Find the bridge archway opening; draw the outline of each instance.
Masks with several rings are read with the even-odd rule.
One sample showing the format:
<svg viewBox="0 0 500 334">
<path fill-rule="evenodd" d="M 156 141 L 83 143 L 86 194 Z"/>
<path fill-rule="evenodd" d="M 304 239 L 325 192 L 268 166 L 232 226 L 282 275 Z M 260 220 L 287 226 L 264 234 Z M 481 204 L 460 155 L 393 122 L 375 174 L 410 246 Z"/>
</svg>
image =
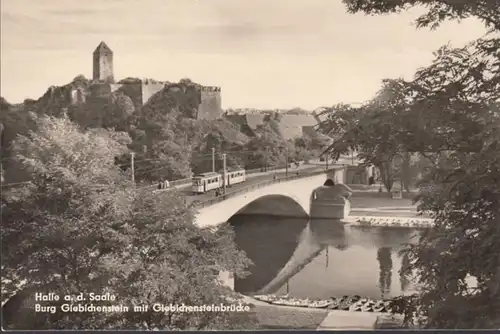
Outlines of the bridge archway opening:
<svg viewBox="0 0 500 334">
<path fill-rule="evenodd" d="M 233 216 L 238 215 L 253 215 L 251 214 L 260 215 L 281 216 L 301 218 L 308 218 L 308 208 L 304 208 L 304 206 L 292 197 L 283 195 L 267 195 L 258 198 L 246 205 L 234 214 Z"/>
</svg>

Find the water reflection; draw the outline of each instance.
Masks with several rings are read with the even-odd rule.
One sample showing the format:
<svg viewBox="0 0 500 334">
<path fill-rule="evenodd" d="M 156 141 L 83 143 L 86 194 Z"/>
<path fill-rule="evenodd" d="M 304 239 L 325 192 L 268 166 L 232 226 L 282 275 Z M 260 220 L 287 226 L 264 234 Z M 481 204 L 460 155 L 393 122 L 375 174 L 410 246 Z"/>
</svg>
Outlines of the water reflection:
<svg viewBox="0 0 500 334">
<path fill-rule="evenodd" d="M 309 222 L 309 227 L 311 231 L 314 241 L 318 244 L 324 246 L 333 246 L 338 249 L 346 249 L 348 246 L 346 237 L 345 224 L 339 220 L 335 219 L 314 219 Z"/>
<path fill-rule="evenodd" d="M 384 299 L 387 298 L 390 293 L 391 289 L 392 271 L 392 265 L 393 265 L 391 256 L 392 248 L 388 247 L 382 247 L 377 250 L 377 259 L 379 263 L 380 272 L 379 273 L 379 286 L 381 294 L 380 298 Z"/>
<path fill-rule="evenodd" d="M 315 220 L 308 222 L 304 220 L 263 216 L 249 216 L 234 216 L 231 221 L 236 231 L 236 242 L 247 254 L 255 265 L 250 269 L 252 273 L 248 278 L 235 280 L 235 291 L 247 293 L 289 293 L 297 297 L 324 298 L 348 294 L 357 294 L 375 298 L 385 298 L 401 294 L 412 286 L 403 276 L 393 275 L 393 270 L 399 270 L 406 260 L 396 255 L 404 244 L 409 243 L 417 232 L 404 228 L 390 228 L 347 226 L 337 220 Z"/>
<path fill-rule="evenodd" d="M 235 278 L 234 285 L 236 291 L 247 293 L 258 291 L 272 280 L 285 265 L 291 257 L 299 242 L 300 235 L 306 227 L 308 222 L 307 219 L 281 218 L 258 215 L 235 215 L 229 221 L 235 231 L 235 240 L 239 248 L 244 251 L 254 264 L 249 269 L 251 274 L 243 279 Z"/>
<path fill-rule="evenodd" d="M 408 254 L 404 253 L 402 257 L 401 268 L 399 272 L 400 278 L 400 282 L 401 290 L 403 291 L 407 291 L 410 284 L 410 282 L 409 275 L 405 272 L 408 267 L 409 267 L 410 263 L 410 262 Z"/>
</svg>

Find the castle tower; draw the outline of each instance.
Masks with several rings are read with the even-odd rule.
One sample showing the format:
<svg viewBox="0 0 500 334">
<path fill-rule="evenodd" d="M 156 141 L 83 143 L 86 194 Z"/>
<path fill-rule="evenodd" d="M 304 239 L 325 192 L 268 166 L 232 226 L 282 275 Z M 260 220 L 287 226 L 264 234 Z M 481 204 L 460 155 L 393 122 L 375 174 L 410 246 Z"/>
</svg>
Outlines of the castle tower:
<svg viewBox="0 0 500 334">
<path fill-rule="evenodd" d="M 93 79 L 96 80 L 110 82 L 114 82 L 113 69 L 113 53 L 111 49 L 104 43 L 106 42 L 101 42 L 97 47 L 93 53 Z"/>
</svg>

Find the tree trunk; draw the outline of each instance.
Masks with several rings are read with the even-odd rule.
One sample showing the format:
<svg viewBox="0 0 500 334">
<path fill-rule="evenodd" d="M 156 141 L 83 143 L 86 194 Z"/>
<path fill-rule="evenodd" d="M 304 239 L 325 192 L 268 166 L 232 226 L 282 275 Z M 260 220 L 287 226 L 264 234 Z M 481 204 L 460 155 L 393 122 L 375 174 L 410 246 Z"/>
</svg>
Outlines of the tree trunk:
<svg viewBox="0 0 500 334">
<path fill-rule="evenodd" d="M 387 191 L 390 193 L 394 182 L 393 178 L 392 167 L 392 163 L 390 162 L 382 162 L 382 163 L 378 165 L 379 170 L 381 175 L 382 181 Z"/>
<path fill-rule="evenodd" d="M 410 164 L 410 160 L 411 156 L 408 152 L 404 152 L 406 153 L 403 153 L 403 159 L 401 169 L 401 176 L 402 188 L 407 192 L 411 191 L 410 190 L 411 176 Z"/>
</svg>

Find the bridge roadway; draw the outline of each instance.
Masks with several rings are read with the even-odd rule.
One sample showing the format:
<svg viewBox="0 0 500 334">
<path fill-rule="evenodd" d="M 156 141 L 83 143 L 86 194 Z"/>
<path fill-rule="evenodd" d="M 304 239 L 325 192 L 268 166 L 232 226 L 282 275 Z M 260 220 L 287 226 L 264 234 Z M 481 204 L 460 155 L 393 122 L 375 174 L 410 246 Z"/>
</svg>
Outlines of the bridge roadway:
<svg viewBox="0 0 500 334">
<path fill-rule="evenodd" d="M 249 174 L 246 181 L 227 188 L 225 193 L 234 193 L 266 181 L 272 181 L 275 174 L 277 178 L 282 179 L 286 178 L 287 174 L 285 169 L 281 169 L 274 171 L 274 170 L 265 172 Z M 201 203 L 210 201 L 216 198 L 214 190 L 206 194 L 194 195 L 191 190 L 191 184 L 185 184 L 176 187 L 187 197 L 188 203 L 199 202 Z M 313 172 L 317 172 L 325 169 L 325 166 L 304 164 L 297 167 L 292 167 L 288 169 L 288 176 L 294 176 L 298 171 L 299 174 L 308 175 Z"/>
</svg>

